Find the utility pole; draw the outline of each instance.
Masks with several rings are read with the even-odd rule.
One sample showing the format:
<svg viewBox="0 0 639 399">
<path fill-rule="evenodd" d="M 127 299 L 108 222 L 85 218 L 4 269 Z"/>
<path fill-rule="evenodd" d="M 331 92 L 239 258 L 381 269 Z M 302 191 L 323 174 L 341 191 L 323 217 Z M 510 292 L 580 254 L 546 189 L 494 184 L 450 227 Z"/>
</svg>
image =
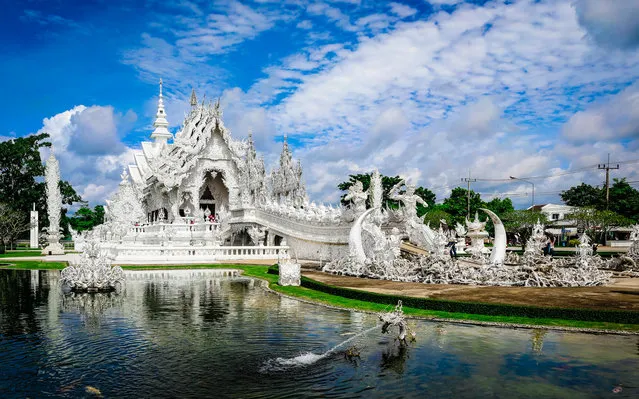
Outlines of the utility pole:
<svg viewBox="0 0 639 399">
<path fill-rule="evenodd" d="M 620 168 L 618 163 L 615 167 L 610 167 L 610 153 L 608 153 L 607 162 L 606 164 L 600 164 L 598 165 L 598 169 L 607 171 L 606 172 L 606 177 L 605 181 L 606 191 L 606 209 L 608 209 L 609 205 L 609 177 L 610 169 L 611 169 L 615 170 Z"/>
<path fill-rule="evenodd" d="M 469 171 L 468 178 L 462 178 L 461 181 L 463 182 L 467 182 L 467 218 L 471 219 L 470 218 L 470 183 L 475 181 L 476 183 L 477 179 L 471 179 L 471 173 L 469 169 Z"/>
</svg>

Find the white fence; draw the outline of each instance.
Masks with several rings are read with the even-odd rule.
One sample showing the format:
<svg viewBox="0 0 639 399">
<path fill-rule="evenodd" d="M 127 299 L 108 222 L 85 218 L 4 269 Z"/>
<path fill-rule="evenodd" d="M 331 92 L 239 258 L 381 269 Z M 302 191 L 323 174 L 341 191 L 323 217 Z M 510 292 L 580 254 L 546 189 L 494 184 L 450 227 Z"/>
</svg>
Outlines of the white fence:
<svg viewBox="0 0 639 399">
<path fill-rule="evenodd" d="M 284 257 L 288 257 L 288 246 L 220 246 L 216 247 L 174 246 L 123 245 L 104 246 L 115 259 L 115 263 L 196 263 L 200 262 L 209 263 L 232 260 L 271 260 L 276 261 Z"/>
</svg>

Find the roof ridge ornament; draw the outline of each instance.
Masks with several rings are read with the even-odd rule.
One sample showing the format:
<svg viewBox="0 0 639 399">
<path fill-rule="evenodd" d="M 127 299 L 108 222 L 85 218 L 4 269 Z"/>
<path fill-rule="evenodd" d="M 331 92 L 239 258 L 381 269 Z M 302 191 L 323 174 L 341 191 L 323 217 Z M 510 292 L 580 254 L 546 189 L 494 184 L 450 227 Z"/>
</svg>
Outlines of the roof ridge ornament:
<svg viewBox="0 0 639 399">
<path fill-rule="evenodd" d="M 192 88 L 191 96 L 190 99 L 190 103 L 191 107 L 196 107 L 197 105 L 197 98 L 196 93 L 194 88 Z"/>
<path fill-rule="evenodd" d="M 151 135 L 151 138 L 156 142 L 162 142 L 166 143 L 167 139 L 173 138 L 172 134 L 168 130 L 169 123 L 166 118 L 166 114 L 164 106 L 163 97 L 163 82 L 160 77 L 159 86 L 159 90 L 158 107 L 156 115 L 156 119 L 152 125 L 156 128 Z"/>
</svg>

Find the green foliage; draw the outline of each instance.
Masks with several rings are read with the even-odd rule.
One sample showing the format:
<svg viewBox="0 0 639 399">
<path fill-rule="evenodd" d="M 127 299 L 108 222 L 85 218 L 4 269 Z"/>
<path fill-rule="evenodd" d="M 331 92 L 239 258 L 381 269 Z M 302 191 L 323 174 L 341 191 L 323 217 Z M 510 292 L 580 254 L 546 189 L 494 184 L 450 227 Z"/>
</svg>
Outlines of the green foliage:
<svg viewBox="0 0 639 399">
<path fill-rule="evenodd" d="M 619 179 L 615 178 L 609 190 L 609 197 L 608 210 L 630 219 L 636 223 L 639 222 L 639 190 L 635 189 L 624 179 Z M 573 187 L 561 193 L 562 200 L 568 205 L 586 208 L 590 208 L 601 211 L 606 210 L 606 202 L 605 197 L 606 193 L 605 188 L 598 188 L 582 183 L 581 185 Z"/>
<path fill-rule="evenodd" d="M 400 205 L 397 200 L 392 200 L 389 198 L 390 190 L 403 180 L 398 176 L 390 177 L 381 174 L 383 191 L 383 206 L 393 209 L 397 209 Z M 369 189 L 371 180 L 372 173 L 364 174 L 350 175 L 348 181 L 338 184 L 338 190 L 347 191 L 354 183 L 358 181 L 362 182 L 363 190 L 366 191 Z M 419 196 L 430 206 L 434 205 L 435 201 L 435 194 L 431 191 L 422 187 L 416 187 L 415 194 Z M 427 208 L 418 203 L 417 208 L 418 215 L 426 213 Z M 350 204 L 350 202 L 344 200 L 346 194 L 341 195 L 341 203 L 346 206 Z M 371 208 L 370 197 L 366 201 L 367 208 Z"/>
<path fill-rule="evenodd" d="M 560 196 L 563 202 L 570 206 L 583 207 L 592 207 L 602 209 L 605 205 L 605 191 L 587 184 L 583 183 L 561 192 Z"/>
<path fill-rule="evenodd" d="M 69 223 L 73 229 L 79 232 L 92 229 L 94 227 L 103 223 L 104 221 L 104 209 L 102 205 L 98 205 L 92 210 L 86 206 L 84 206 L 77 210 L 73 216 L 69 219 Z"/>
<path fill-rule="evenodd" d="M 435 205 L 429 208 L 425 214 L 423 220 L 425 224 L 429 224 L 431 228 L 438 228 L 442 219 L 445 220 L 449 227 L 453 227 L 455 226 L 452 215 L 451 215 L 444 210 L 442 205 Z"/>
<path fill-rule="evenodd" d="M 504 214 L 501 219 L 507 232 L 519 235 L 523 247 L 532 234 L 532 227 L 538 221 L 543 224 L 548 223 L 545 214 L 529 210 L 514 210 Z"/>
<path fill-rule="evenodd" d="M 502 199 L 498 198 L 495 198 L 490 201 L 485 203 L 484 207 L 492 211 L 496 214 L 501 217 L 501 216 L 514 211 L 514 207 L 510 198 L 506 198 Z"/>
<path fill-rule="evenodd" d="M 468 190 L 464 188 L 458 187 L 452 190 L 450 197 L 444 200 L 442 209 L 449 214 L 450 214 L 453 220 L 453 225 L 458 222 L 463 224 L 467 215 L 468 203 Z M 480 194 L 476 193 L 472 190 L 470 190 L 470 212 L 471 218 L 480 208 L 484 207 L 484 202 L 480 199 Z"/>
<path fill-rule="evenodd" d="M 428 206 L 427 207 L 417 202 L 417 216 L 421 217 L 429 210 L 427 209 L 435 205 L 436 196 L 433 192 L 428 189 L 421 187 L 416 187 L 415 194 L 422 198 Z"/>
<path fill-rule="evenodd" d="M 32 208 L 34 203 L 40 215 L 41 227 L 49 224 L 46 216 L 46 196 L 45 183 L 36 180 L 44 175 L 45 167 L 40 156 L 40 149 L 51 146 L 50 142 L 44 141 L 50 137 L 47 133 L 42 133 L 0 142 L 0 202 L 11 204 L 12 208 L 27 215 Z M 82 200 L 69 183 L 61 180 L 60 185 L 63 204 L 69 205 Z M 61 219 L 61 228 L 66 229 L 66 219 L 64 215 Z"/>
<path fill-rule="evenodd" d="M 635 189 L 628 184 L 625 179 L 613 179 L 613 183 L 609 190 L 609 210 L 631 220 L 635 223 L 639 223 L 639 190 Z"/>
<path fill-rule="evenodd" d="M 591 238 L 601 243 L 604 243 L 606 234 L 613 226 L 627 226 L 633 224 L 633 220 L 609 210 L 600 210 L 593 208 L 580 208 L 572 213 L 566 215 L 566 219 L 573 220 L 577 223 L 578 229 L 585 231 Z"/>
<path fill-rule="evenodd" d="M 581 244 L 580 240 L 578 239 L 570 239 L 567 244 L 569 248 L 570 247 L 575 247 Z"/>
</svg>

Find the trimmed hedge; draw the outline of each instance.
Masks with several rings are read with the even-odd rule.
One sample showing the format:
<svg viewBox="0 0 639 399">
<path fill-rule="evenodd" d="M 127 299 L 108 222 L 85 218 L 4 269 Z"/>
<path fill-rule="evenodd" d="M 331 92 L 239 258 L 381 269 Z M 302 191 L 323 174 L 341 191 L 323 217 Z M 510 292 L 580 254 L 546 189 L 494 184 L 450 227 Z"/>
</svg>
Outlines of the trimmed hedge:
<svg viewBox="0 0 639 399">
<path fill-rule="evenodd" d="M 553 318 L 557 319 L 630 324 L 639 324 L 639 312 L 611 310 L 607 311 L 587 309 L 567 308 L 553 308 L 491 303 L 467 302 L 427 298 L 419 298 L 375 293 L 328 285 L 303 276 L 300 283 L 303 287 L 351 299 L 389 305 L 394 305 L 401 299 L 404 306 L 421 309 L 459 313 L 500 316 L 539 318 Z M 268 273 L 278 270 L 271 266 Z"/>
<path fill-rule="evenodd" d="M 270 274 L 279 275 L 279 269 L 278 264 L 274 264 L 267 269 L 267 273 Z"/>
</svg>

